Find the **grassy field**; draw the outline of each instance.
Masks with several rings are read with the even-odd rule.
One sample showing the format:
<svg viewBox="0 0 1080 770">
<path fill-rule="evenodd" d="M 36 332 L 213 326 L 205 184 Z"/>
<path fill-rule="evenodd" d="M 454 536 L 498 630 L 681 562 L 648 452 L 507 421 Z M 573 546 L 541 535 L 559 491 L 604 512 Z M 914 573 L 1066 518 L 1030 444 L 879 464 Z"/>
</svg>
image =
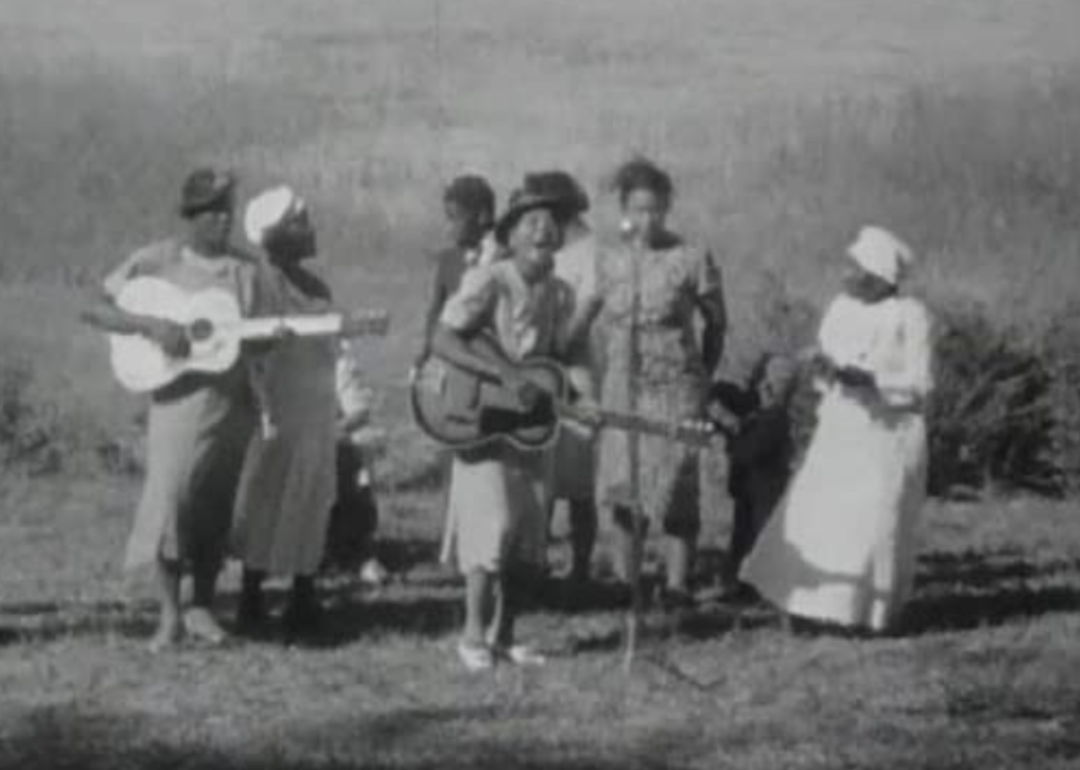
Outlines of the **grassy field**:
<svg viewBox="0 0 1080 770">
<path fill-rule="evenodd" d="M 569 616 L 541 607 L 526 629 L 559 654 L 548 670 L 468 678 L 451 655 L 460 597 L 457 581 L 432 566 L 439 524 L 434 494 L 419 483 L 432 452 L 405 419 L 403 373 L 415 349 L 442 186 L 454 173 L 473 169 L 489 175 L 503 196 L 525 169 L 557 165 L 576 171 L 596 194 L 596 221 L 607 228 L 614 212 L 601 186 L 614 165 L 633 151 L 647 151 L 673 170 L 679 185 L 676 224 L 716 248 L 725 273 L 733 320 L 729 368 L 736 372 L 761 348 L 787 346 L 805 335 L 837 275 L 835 254 L 858 225 L 871 220 L 898 228 L 924 253 L 920 290 L 939 306 L 959 299 L 981 303 L 1005 332 L 1036 340 L 1055 313 L 1077 297 L 1080 99 L 1076 1 L 714 0 L 513 3 L 484 0 L 145 2 L 137 0 L 0 2 L 0 449 L 44 442 L 61 473 L 34 477 L 21 465 L 0 466 L 0 768 L 451 768 L 515 766 L 554 768 L 1073 767 L 1079 759 L 1080 523 L 1073 504 L 1036 501 L 933 506 L 909 636 L 879 641 L 786 637 L 764 611 L 713 608 L 678 624 L 652 616 L 649 655 L 630 678 L 618 670 L 621 615 L 605 603 Z M 333 608 L 329 633 L 314 650 L 264 643 L 152 659 L 142 649 L 152 620 L 143 583 L 124 581 L 117 568 L 138 478 L 102 473 L 101 456 L 137 449 L 136 404 L 111 383 L 100 339 L 76 324 L 80 298 L 99 273 L 136 245 L 168 231 L 177 184 L 191 165 L 226 162 L 242 172 L 244 193 L 281 178 L 310 196 L 336 286 L 347 303 L 393 309 L 394 333 L 365 352 L 365 368 L 382 395 L 378 415 L 396 439 L 384 472 L 385 546 L 398 580 L 376 595 L 344 580 L 327 585 Z M 729 516 L 715 462 L 705 565 L 715 560 Z"/>
</svg>

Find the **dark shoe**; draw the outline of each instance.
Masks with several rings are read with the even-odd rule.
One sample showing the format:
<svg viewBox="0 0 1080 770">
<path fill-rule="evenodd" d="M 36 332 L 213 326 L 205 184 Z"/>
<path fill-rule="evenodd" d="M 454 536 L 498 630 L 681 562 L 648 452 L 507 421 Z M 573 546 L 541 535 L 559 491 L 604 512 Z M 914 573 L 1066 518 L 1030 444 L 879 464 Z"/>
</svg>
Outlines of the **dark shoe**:
<svg viewBox="0 0 1080 770">
<path fill-rule="evenodd" d="M 286 634 L 290 638 L 312 635 L 322 629 L 324 618 L 324 610 L 317 600 L 311 599 L 299 601 L 295 600 L 291 601 L 282 617 L 282 621 Z"/>
<path fill-rule="evenodd" d="M 247 598 L 242 599 L 237 609 L 235 620 L 237 632 L 244 635 L 256 635 L 264 632 L 269 622 L 269 616 L 265 608 L 265 605 L 260 595 L 259 599 Z"/>
<path fill-rule="evenodd" d="M 661 608 L 666 612 L 676 612 L 692 609 L 696 606 L 695 598 L 690 592 L 684 589 L 665 587 L 660 594 L 660 600 Z"/>
</svg>

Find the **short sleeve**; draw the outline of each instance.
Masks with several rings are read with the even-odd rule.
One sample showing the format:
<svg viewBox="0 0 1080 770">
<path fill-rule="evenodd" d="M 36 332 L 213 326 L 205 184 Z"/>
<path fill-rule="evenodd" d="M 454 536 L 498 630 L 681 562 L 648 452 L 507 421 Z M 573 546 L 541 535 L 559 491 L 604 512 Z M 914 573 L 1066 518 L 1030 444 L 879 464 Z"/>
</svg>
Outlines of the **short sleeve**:
<svg viewBox="0 0 1080 770">
<path fill-rule="evenodd" d="M 488 266 L 465 271 L 458 289 L 446 302 L 439 319 L 442 324 L 458 331 L 471 331 L 481 328 L 490 322 L 497 300 L 497 281 L 494 271 Z"/>
<path fill-rule="evenodd" d="M 102 288 L 107 296 L 114 298 L 118 295 L 125 284 L 131 279 L 154 272 L 152 267 L 158 263 L 153 250 L 148 248 L 139 250 L 133 253 L 106 275 L 102 282 Z"/>
</svg>

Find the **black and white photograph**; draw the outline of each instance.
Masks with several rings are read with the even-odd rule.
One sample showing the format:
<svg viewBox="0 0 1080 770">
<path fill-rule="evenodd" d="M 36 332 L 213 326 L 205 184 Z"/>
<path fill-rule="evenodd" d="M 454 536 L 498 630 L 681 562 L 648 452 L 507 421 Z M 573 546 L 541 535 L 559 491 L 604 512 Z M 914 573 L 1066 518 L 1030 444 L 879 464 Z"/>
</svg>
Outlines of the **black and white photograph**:
<svg viewBox="0 0 1080 770">
<path fill-rule="evenodd" d="M 1080 0 L 0 0 L 0 770 L 1003 770 L 1080 768 Z"/>
</svg>

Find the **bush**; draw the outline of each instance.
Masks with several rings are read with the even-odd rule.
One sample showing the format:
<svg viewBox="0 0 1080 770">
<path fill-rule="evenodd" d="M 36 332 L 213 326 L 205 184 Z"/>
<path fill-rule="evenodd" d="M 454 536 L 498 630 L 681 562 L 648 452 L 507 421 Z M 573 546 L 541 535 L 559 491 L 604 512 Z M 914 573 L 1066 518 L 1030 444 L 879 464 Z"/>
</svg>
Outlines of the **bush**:
<svg viewBox="0 0 1080 770">
<path fill-rule="evenodd" d="M 1080 303 L 1050 318 L 1043 329 L 1005 320 L 987 303 L 955 297 L 940 297 L 931 302 L 935 317 L 935 388 L 928 407 L 929 487 L 931 495 L 948 496 L 996 491 L 1025 490 L 1056 496 L 1080 491 Z M 817 323 L 809 303 L 793 299 L 781 284 L 768 281 L 758 296 L 762 324 L 770 333 L 754 337 L 753 350 L 742 351 L 746 359 L 767 352 L 792 354 L 810 342 Z M 815 427 L 818 396 L 808 376 L 800 378 L 791 407 L 797 454 L 802 455 Z"/>
<path fill-rule="evenodd" d="M 930 451 L 930 492 L 942 495 L 962 489 L 1022 488 L 1047 493 L 1062 492 L 1062 470 L 1053 441 L 1055 419 L 1052 396 L 1055 380 L 1053 367 L 1025 331 L 993 319 L 990 306 L 956 300 L 941 304 L 936 313 L 938 327 L 935 361 L 935 388 L 928 411 Z"/>
<path fill-rule="evenodd" d="M 10 358 L 0 361 L 0 470 L 42 475 L 64 472 L 97 472 L 133 474 L 141 470 L 135 444 L 120 432 L 115 432 L 100 424 L 80 406 L 65 407 L 49 396 L 49 388 L 43 387 L 32 366 L 25 358 Z"/>
<path fill-rule="evenodd" d="M 60 465 L 60 452 L 53 439 L 53 420 L 47 411 L 32 403 L 30 394 L 33 384 L 32 370 L 27 362 L 17 359 L 0 362 L 0 462 L 5 468 L 16 466 L 30 469 L 35 472 L 56 471 Z"/>
</svg>

